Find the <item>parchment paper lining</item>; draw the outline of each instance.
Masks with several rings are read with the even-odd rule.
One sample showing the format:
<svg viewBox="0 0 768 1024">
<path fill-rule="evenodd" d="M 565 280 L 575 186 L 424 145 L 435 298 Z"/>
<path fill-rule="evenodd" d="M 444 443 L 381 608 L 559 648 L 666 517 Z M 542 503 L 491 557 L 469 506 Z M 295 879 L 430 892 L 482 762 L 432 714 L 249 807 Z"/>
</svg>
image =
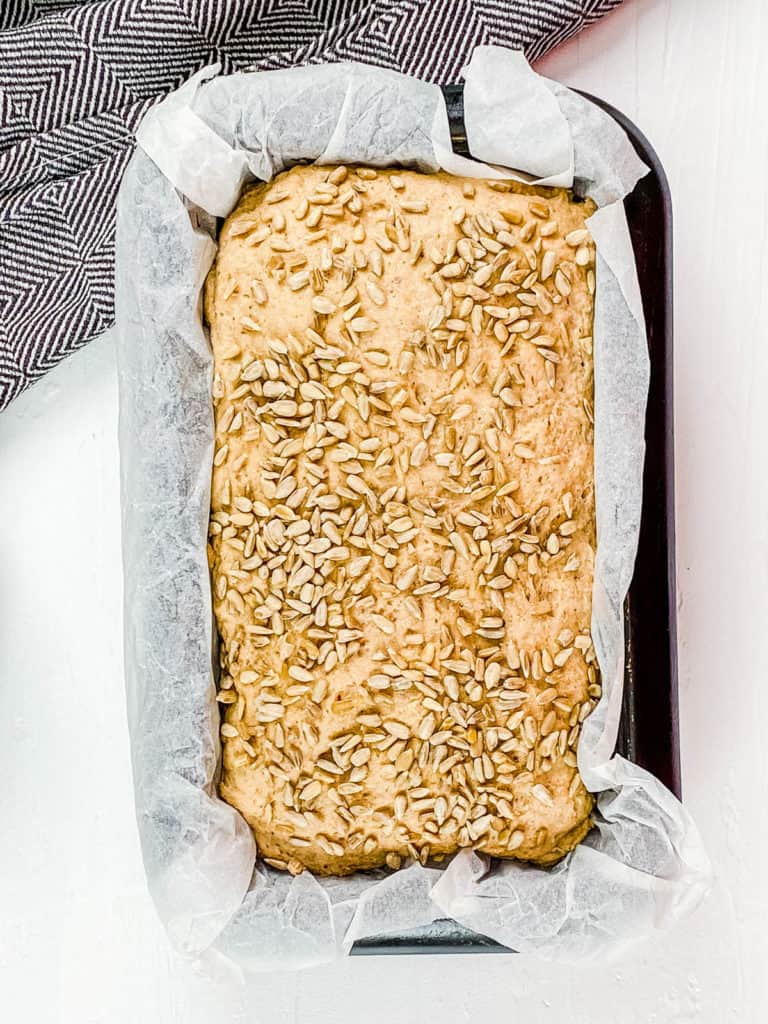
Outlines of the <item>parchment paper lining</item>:
<svg viewBox="0 0 768 1024">
<path fill-rule="evenodd" d="M 465 120 L 473 161 L 452 154 L 447 114 L 440 89 L 395 73 L 351 63 L 217 77 L 217 68 L 206 68 L 146 115 L 138 132 L 139 147 L 121 185 L 118 216 L 117 287 L 125 618 L 125 664 L 137 813 L 149 886 L 172 941 L 181 950 L 217 966 L 296 967 L 328 961 L 365 936 L 403 931 L 447 916 L 514 949 L 565 960 L 604 956 L 673 921 L 698 901 L 709 886 L 710 865 L 685 808 L 657 780 L 621 757 L 611 757 L 618 726 L 623 682 L 622 605 L 632 573 L 640 520 L 644 419 L 649 369 L 640 297 L 622 200 L 646 171 L 620 128 L 608 115 L 568 89 L 535 75 L 518 52 L 480 46 L 465 73 Z M 598 544 L 591 625 L 604 685 L 603 699 L 583 727 L 578 764 L 587 786 L 597 794 L 598 828 L 555 868 L 543 869 L 511 861 L 495 862 L 463 850 L 441 870 L 412 865 L 397 872 L 329 879 L 280 874 L 255 859 L 254 841 L 242 817 L 217 797 L 218 719 L 212 671 L 212 622 L 206 544 L 213 437 L 210 348 L 201 322 L 201 287 L 215 253 L 215 218 L 228 214 L 247 179 L 269 178 L 297 161 L 397 164 L 480 177 L 510 176 L 577 188 L 601 207 L 589 222 L 598 248 L 595 318 L 595 450 Z"/>
</svg>

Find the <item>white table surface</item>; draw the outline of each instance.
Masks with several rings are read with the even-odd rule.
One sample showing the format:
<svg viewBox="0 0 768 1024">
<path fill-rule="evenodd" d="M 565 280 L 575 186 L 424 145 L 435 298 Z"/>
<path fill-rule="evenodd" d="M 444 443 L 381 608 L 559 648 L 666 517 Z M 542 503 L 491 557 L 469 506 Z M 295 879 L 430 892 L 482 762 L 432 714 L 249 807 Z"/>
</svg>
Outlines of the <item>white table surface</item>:
<svg viewBox="0 0 768 1024">
<path fill-rule="evenodd" d="M 578 1024 L 686 1024 L 764 1021 L 768 1012 L 768 884 L 766 880 L 768 684 L 763 650 L 768 570 L 768 404 L 765 399 L 768 370 L 768 124 L 766 120 L 768 15 L 764 0 L 628 0 L 620 10 L 541 63 L 542 72 L 606 98 L 630 116 L 649 135 L 668 171 L 675 205 L 675 302 L 678 577 L 681 727 L 685 800 L 699 824 L 719 876 L 714 893 L 690 919 L 618 962 L 573 970 L 509 956 L 360 959 L 297 975 L 264 975 L 250 991 L 229 991 L 193 976 L 172 956 L 146 891 L 134 820 L 121 665 L 121 588 L 114 344 L 108 335 L 67 361 L 0 416 L 0 777 L 0 1016 L 5 1021 L 130 1024 L 186 1022 L 395 1022 L 500 1020 Z"/>
</svg>

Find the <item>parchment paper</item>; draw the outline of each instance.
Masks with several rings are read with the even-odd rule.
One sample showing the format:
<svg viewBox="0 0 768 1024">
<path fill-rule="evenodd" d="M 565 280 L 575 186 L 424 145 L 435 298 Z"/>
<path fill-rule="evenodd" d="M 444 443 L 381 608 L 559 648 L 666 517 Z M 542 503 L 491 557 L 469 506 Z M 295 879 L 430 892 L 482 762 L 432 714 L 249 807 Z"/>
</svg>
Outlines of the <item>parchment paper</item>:
<svg viewBox="0 0 768 1024">
<path fill-rule="evenodd" d="M 688 813 L 658 781 L 621 757 L 611 757 L 620 715 L 623 674 L 622 605 L 632 573 L 640 519 L 644 416 L 649 370 L 641 305 L 622 199 L 646 170 L 616 122 L 578 95 L 533 73 L 519 53 L 480 46 L 466 71 L 464 101 L 468 141 L 478 163 L 453 155 L 445 105 L 439 88 L 390 72 L 351 63 L 218 77 L 216 67 L 205 69 L 146 115 L 119 196 L 117 271 L 126 677 L 137 813 L 149 887 L 175 947 L 220 969 L 301 966 L 330 960 L 364 936 L 403 931 L 447 916 L 516 950 L 559 959 L 603 958 L 657 928 L 668 926 L 701 898 L 709 886 L 710 866 Z M 218 720 L 212 669 L 213 633 L 206 544 L 213 437 L 210 348 L 201 321 L 201 287 L 215 252 L 215 217 L 228 214 L 246 180 L 271 177 L 296 161 L 406 166 L 486 177 L 510 176 L 569 186 L 594 198 L 600 208 L 590 221 L 598 252 L 595 318 L 595 454 L 598 543 L 593 600 L 592 631 L 603 679 L 603 698 L 584 727 L 578 752 L 580 772 L 597 799 L 597 827 L 571 855 L 550 870 L 462 851 L 440 870 L 413 865 L 394 873 L 362 874 L 345 879 L 292 878 L 257 862 L 252 836 L 240 814 L 217 798 Z"/>
</svg>

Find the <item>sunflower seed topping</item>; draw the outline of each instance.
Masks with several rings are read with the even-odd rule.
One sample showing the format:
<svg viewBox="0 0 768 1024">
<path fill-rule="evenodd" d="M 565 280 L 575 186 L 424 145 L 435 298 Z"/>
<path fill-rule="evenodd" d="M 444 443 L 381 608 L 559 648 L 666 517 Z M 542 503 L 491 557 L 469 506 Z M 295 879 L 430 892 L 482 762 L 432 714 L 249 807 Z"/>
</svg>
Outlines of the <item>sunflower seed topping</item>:
<svg viewBox="0 0 768 1024">
<path fill-rule="evenodd" d="M 222 713 L 223 793 L 254 793 L 257 838 L 266 862 L 279 870 L 342 870 L 438 860 L 466 845 L 497 855 L 537 857 L 553 847 L 558 820 L 566 833 L 585 820 L 591 805 L 575 768 L 580 726 L 602 695 L 596 657 L 587 626 L 594 548 L 594 499 L 584 458 L 593 433 L 591 373 L 594 248 L 584 221 L 589 204 L 570 204 L 565 193 L 498 180 L 456 181 L 401 171 L 341 167 L 302 167 L 258 188 L 230 218 L 219 254 L 211 319 L 216 433 L 209 542 L 212 598 L 222 643 L 216 702 Z"/>
</svg>

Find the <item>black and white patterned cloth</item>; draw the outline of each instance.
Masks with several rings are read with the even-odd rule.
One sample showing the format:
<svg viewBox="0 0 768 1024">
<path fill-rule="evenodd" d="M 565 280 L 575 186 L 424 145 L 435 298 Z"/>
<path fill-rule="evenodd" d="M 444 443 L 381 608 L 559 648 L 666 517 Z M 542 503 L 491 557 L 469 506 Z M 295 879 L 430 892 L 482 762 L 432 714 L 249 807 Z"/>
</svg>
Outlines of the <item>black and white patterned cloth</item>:
<svg viewBox="0 0 768 1024">
<path fill-rule="evenodd" d="M 246 67 L 279 68 L 307 62 L 355 60 L 399 70 L 440 84 L 457 80 L 475 45 L 490 44 L 522 48 L 531 61 L 619 5 L 623 0 L 78 0 L 0 0 L 0 409 L 66 356 L 112 325 L 114 315 L 113 294 L 115 201 L 120 179 L 132 151 L 134 128 L 150 105 L 204 65 L 220 62 L 225 73 Z"/>
</svg>

